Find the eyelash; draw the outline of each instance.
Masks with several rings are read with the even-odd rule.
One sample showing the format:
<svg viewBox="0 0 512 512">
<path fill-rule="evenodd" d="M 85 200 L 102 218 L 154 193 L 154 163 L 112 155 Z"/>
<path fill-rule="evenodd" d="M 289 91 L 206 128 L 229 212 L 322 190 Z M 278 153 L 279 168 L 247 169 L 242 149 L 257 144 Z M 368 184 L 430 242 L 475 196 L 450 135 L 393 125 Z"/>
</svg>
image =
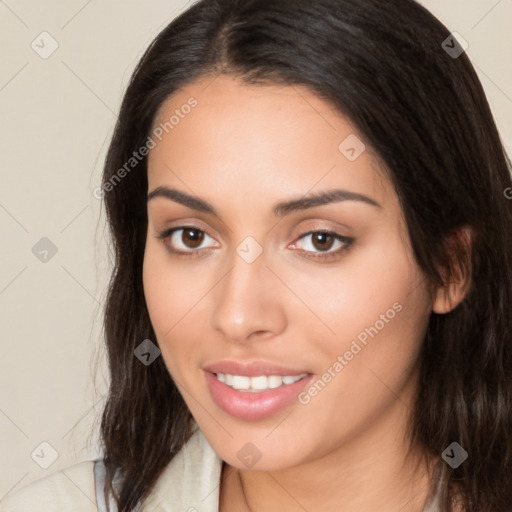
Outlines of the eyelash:
<svg viewBox="0 0 512 512">
<path fill-rule="evenodd" d="M 309 258 L 316 260 L 321 260 L 325 261 L 335 259 L 339 257 L 350 248 L 355 239 L 344 236 L 332 231 L 321 229 L 308 231 L 297 238 L 297 240 L 300 240 L 312 234 L 324 234 L 332 236 L 337 241 L 343 242 L 345 245 L 333 252 L 320 252 L 316 253 L 309 251 L 299 249 L 299 252 L 307 253 Z M 154 238 L 156 238 L 164 242 L 176 232 L 184 230 L 191 230 L 203 233 L 212 238 L 214 238 L 205 230 L 192 225 L 188 225 L 186 226 L 180 226 L 168 229 L 161 232 Z M 182 251 L 173 249 L 166 245 L 167 249 L 173 254 L 178 257 L 200 257 L 202 249 L 194 249 L 187 251 Z M 211 253 L 211 248 L 210 250 L 206 250 L 207 254 Z"/>
</svg>

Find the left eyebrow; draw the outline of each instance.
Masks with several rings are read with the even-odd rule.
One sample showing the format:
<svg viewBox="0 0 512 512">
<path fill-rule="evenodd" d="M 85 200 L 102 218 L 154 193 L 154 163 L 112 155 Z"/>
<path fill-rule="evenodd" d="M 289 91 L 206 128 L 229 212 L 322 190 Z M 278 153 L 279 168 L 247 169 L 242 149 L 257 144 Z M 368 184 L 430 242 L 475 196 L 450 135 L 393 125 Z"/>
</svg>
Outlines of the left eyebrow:
<svg viewBox="0 0 512 512">
<path fill-rule="evenodd" d="M 303 210 L 314 207 L 342 201 L 356 201 L 365 203 L 382 209 L 382 206 L 374 199 L 362 194 L 353 192 L 343 189 L 335 189 L 303 197 L 297 199 L 279 203 L 273 207 L 273 212 L 275 216 L 283 216 L 295 211 Z"/>
<path fill-rule="evenodd" d="M 279 203 L 274 206 L 272 210 L 273 214 L 280 217 L 287 215 L 293 212 L 337 202 L 346 201 L 358 201 L 379 208 L 383 207 L 375 200 L 365 195 L 342 189 L 331 190 Z M 163 186 L 159 186 L 147 195 L 147 202 L 157 197 L 163 197 L 195 210 L 214 215 L 218 217 L 218 213 L 212 205 L 204 200 L 187 194 L 179 190 Z"/>
</svg>

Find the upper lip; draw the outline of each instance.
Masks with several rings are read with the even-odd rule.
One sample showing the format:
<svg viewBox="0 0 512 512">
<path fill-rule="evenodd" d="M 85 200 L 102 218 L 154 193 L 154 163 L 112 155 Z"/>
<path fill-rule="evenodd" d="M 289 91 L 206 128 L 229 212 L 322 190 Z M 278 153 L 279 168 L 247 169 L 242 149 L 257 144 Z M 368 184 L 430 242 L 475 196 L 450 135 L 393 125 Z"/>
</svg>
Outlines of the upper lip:
<svg viewBox="0 0 512 512">
<path fill-rule="evenodd" d="M 270 375 L 291 376 L 304 374 L 309 372 L 302 370 L 297 370 L 292 368 L 288 368 L 269 362 L 261 360 L 250 360 L 246 361 L 238 360 L 222 360 L 203 366 L 203 369 L 209 372 L 252 377 L 266 375 Z"/>
</svg>

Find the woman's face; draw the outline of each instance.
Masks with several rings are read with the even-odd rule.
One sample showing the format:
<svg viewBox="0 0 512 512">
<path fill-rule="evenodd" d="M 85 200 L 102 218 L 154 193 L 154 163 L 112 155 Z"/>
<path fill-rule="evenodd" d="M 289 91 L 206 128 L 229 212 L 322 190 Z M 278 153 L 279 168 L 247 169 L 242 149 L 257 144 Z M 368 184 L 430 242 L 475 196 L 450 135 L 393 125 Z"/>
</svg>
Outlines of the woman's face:
<svg viewBox="0 0 512 512">
<path fill-rule="evenodd" d="M 150 150 L 148 162 L 149 193 L 159 191 L 148 200 L 148 229 L 143 273 L 146 301 L 163 359 L 197 423 L 220 458 L 240 469 L 277 470 L 296 466 L 361 444 L 381 446 L 404 442 L 400 436 L 416 389 L 418 355 L 432 308 L 432 298 L 412 254 L 401 208 L 391 183 L 379 171 L 378 162 L 348 119 L 301 86 L 247 86 L 225 76 L 194 82 L 168 99 L 155 122 L 156 146 Z"/>
</svg>

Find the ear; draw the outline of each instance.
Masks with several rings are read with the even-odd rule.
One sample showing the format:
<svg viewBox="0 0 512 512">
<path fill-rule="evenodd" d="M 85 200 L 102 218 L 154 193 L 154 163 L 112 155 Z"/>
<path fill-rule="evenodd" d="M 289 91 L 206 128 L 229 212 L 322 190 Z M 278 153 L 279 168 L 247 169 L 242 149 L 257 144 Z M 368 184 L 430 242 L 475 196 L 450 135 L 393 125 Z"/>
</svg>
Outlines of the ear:
<svg viewBox="0 0 512 512">
<path fill-rule="evenodd" d="M 464 226 L 459 228 L 448 236 L 445 241 L 450 261 L 450 269 L 442 268 L 441 273 L 445 284 L 437 288 L 432 308 L 435 313 L 442 314 L 448 313 L 457 307 L 463 300 L 469 291 L 471 284 L 472 271 L 471 266 L 471 251 L 474 238 L 474 232 L 470 226 Z"/>
</svg>

